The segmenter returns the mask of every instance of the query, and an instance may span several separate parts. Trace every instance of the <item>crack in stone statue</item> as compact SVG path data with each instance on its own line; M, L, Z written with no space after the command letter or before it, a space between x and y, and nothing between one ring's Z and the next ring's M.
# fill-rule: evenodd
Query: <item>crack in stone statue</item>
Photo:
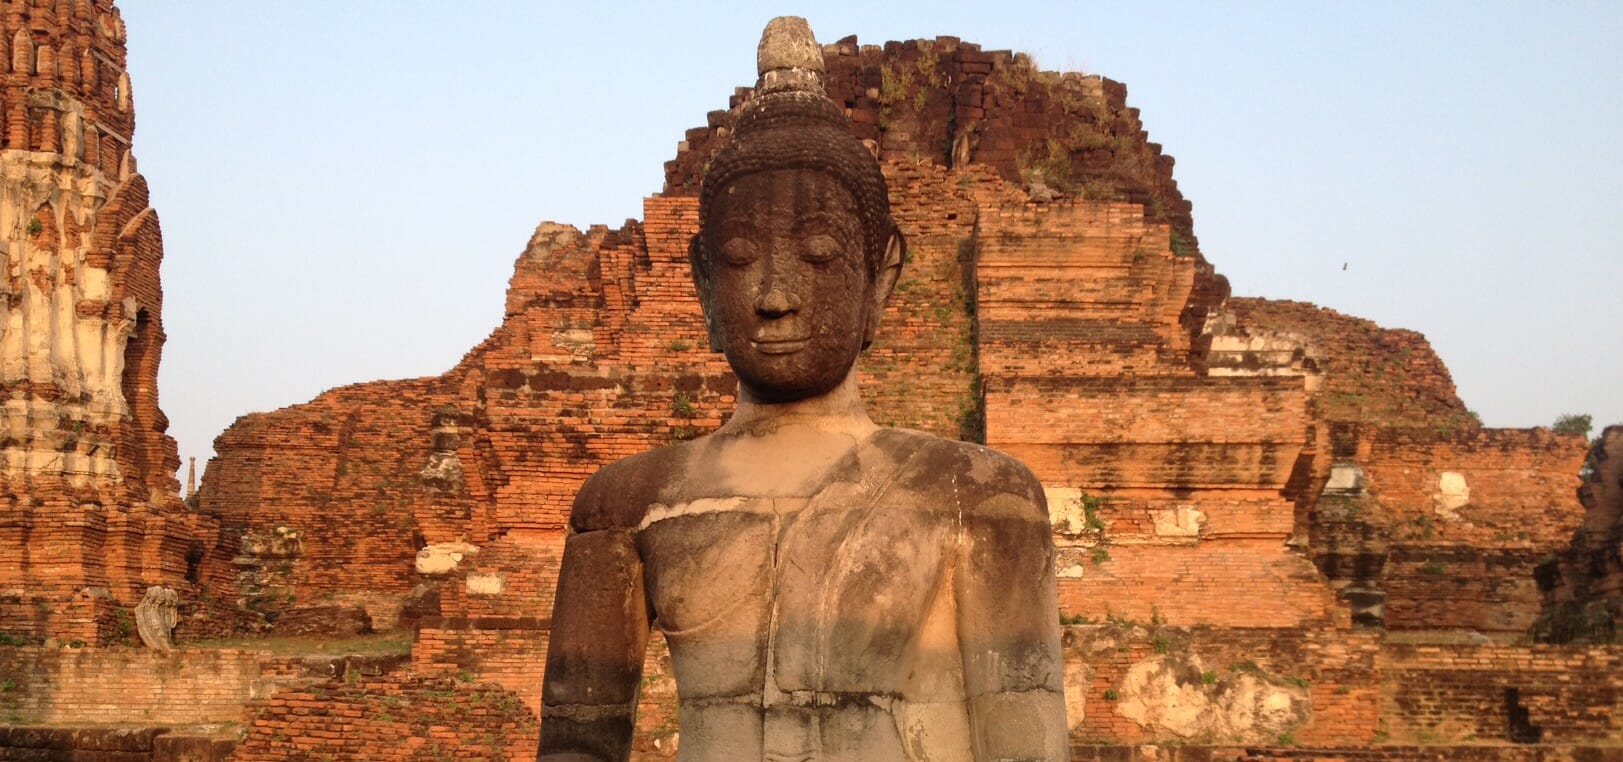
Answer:
M740 382L738 409L717 433L612 463L589 480L576 498L558 586L543 694L542 760L628 758L647 634L657 625L668 639L680 702L681 760L1061 760L1068 754L1052 547L1042 487L1023 464L984 447L872 423L858 395L855 361L874 336L901 266L903 243L889 212L885 181L874 158L851 134L842 111L822 94L822 52L802 18L778 18L762 34L757 95L743 107L734 136L706 171L701 191L701 229L689 252L712 346L724 353Z

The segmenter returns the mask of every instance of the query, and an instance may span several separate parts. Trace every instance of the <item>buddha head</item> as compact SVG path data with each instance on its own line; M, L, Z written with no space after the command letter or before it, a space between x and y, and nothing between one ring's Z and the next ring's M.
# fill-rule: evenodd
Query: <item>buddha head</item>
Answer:
M729 143L714 158L703 176L700 197L701 227L689 250L712 348L723 352L742 385L759 400L777 402L805 399L831 391L846 378L861 351L872 342L890 292L899 274L903 241L890 215L886 182L872 153L852 135L843 112L822 93L822 54L803 19L779 18L769 24L761 42L757 95L744 105Z

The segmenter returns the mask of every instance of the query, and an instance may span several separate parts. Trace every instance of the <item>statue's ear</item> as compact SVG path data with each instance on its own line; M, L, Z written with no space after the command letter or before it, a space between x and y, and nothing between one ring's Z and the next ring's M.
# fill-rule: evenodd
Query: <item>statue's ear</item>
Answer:
M712 315L710 294L709 269L704 264L705 258L702 249L702 233L692 236L688 249L688 257L695 290L700 302L710 348L714 353L723 351L719 333Z
M894 289L901 273L906 246L905 239L900 230L893 227L881 264L874 278L865 328L863 345L864 349L874 341L888 298Z

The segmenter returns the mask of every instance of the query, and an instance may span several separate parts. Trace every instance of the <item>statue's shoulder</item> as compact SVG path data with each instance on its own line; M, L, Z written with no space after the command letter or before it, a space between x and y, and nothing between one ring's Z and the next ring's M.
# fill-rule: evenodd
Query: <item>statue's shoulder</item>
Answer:
M664 490L683 473L694 446L694 442L684 442L663 447L609 463L588 479L576 496L570 519L571 527L578 532L606 529L635 529L640 523L648 505L657 501Z
M900 486L923 493L939 493L966 507L987 502L999 497L1003 504L1011 497L1046 516L1046 501L1041 484L1027 466L1012 456L985 446L907 429L889 428L881 431L875 438L875 444L896 454L907 464L900 478Z

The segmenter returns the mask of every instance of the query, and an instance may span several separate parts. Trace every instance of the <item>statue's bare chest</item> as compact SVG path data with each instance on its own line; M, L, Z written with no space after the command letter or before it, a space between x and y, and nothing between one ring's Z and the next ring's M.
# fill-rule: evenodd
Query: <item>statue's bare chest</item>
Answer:
M638 536L648 593L659 626L666 633L684 697L763 695L766 702L808 700L799 694L903 689L932 612L952 604L942 590L956 538L954 522L917 507L909 494L867 494L855 484L836 482L810 498L762 497L708 498L650 506Z

